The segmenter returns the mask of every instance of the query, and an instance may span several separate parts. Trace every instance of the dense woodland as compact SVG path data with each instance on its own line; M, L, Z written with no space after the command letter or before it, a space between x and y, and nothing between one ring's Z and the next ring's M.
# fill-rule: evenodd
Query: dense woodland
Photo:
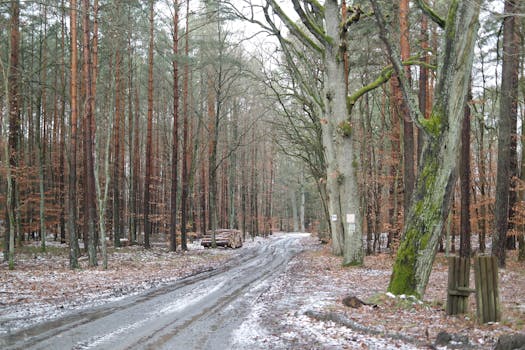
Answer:
M334 255L343 255L345 264L361 264L364 254L373 254L387 247L397 254L390 290L423 295L435 252L442 248L465 256L492 251L504 267L506 250L520 248L519 258L525 259L525 59L525 10L521 1L439 1L335 1L293 0L289 1L159 0L140 1L70 0L0 1L0 149L0 232L5 260L15 269L17 248L32 240L39 240L44 251L47 237L70 247L70 268L78 267L78 256L87 254L91 266L107 265L107 245L140 244L149 249L153 238L168 242L169 250L187 249L188 241L219 228L239 228L247 238L280 230L315 232L331 244Z

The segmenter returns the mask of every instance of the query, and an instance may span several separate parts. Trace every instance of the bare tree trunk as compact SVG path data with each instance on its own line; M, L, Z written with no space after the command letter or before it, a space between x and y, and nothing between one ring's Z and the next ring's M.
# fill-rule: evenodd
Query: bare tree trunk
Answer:
M266 197L267 201L265 211L265 217L267 228L265 234L270 236L272 233L272 212L273 204L272 202L273 194L274 174L274 154L275 153L271 152L270 161L269 167L270 175L268 183L268 188Z
M76 0L71 0L70 4L71 12L70 16L71 38L71 89L70 93L71 97L71 113L70 150L68 160L69 161L68 198L69 205L68 226L70 241L70 268L74 269L79 267L78 260L79 249L77 231L77 195L76 197L77 189L77 133L78 95L78 58L77 35L77 4Z
M140 194L140 179L139 175L140 171L140 150L139 125L139 107L138 88L135 88L135 109L133 127L133 163L132 180L132 194L130 200L130 214L132 218L132 223L130 228L131 234L131 242L133 243L138 241L137 235L137 231L140 231L140 223L138 218L139 214Z
M523 185L525 182L525 117L525 113L522 114L521 123L521 168L520 179ZM521 232L518 232L518 240L519 248L518 257L518 261L525 261L525 232L523 232L525 229L525 224L523 221L521 224ZM522 189L520 193L520 199L523 205L525 202L525 189Z
M170 251L176 251L177 211L177 198L178 176L178 165L179 139L178 135L179 103L179 84L177 54L178 56L178 43L179 7L178 0L174 0L173 33L173 55L174 57L172 62L173 68L173 118L172 157L171 190L171 219L169 233L170 231Z
M20 23L20 13L19 0L11 1L10 46L8 86L9 128L8 147L9 151L6 155L9 160L8 175L8 200L7 207L9 222L9 244L7 249L8 253L9 268L14 269L14 249L15 242L17 214L16 202L17 182L15 174L12 173L18 167L19 153L20 121L20 89L19 85L20 75L20 66L19 62L20 56L20 33L19 29Z
M257 202L258 194L258 175L256 165L258 161L256 145L252 145L251 150L251 157L250 192L250 216L249 214L250 222L250 232L252 239L259 235L258 218L258 200ZM298 231L295 226L297 222L297 214L295 211L294 227L294 231ZM255 134L252 130L252 140L255 139ZM294 203L295 208L296 204ZM295 193L294 196L295 199Z
M332 218L331 223L333 250L334 254L344 255L343 265L362 265L364 255L362 237L362 228L360 199L354 194L358 193L356 176L355 155L352 143L352 130L349 112L346 100L347 96L346 92L344 63L339 59L341 38L339 8L336 0L328 0L325 5L326 33L333 41L327 48L325 55L325 116L322 122L322 138L327 166L327 189L329 201L329 211Z
M150 246L151 224L149 215L150 213L150 194L152 163L152 131L153 109L153 70L154 30L154 6L155 0L150 0L149 37L148 64L148 104L147 127L146 152L146 174L144 186L144 247L149 250Z
M95 220L96 222L95 201L94 165L93 152L93 144L94 136L93 129L94 123L93 119L92 100L94 97L92 94L92 59L90 45L90 7L89 0L82 0L83 22L83 36L82 40L83 52L83 83L85 87L85 105L83 121L84 145L84 173L85 189L84 196L88 234L88 248L89 266L97 266Z
M134 244L136 241L136 233L137 233L135 212L136 212L136 199L134 169L134 153L133 149L134 145L134 130L135 126L134 119L133 98L134 84L133 86L134 72L133 50L132 41L132 30L128 31L127 43L128 65L127 87L128 103L128 163L129 167L128 176L128 189L129 193L127 201L128 205L127 215L128 213L128 239L130 244ZM128 21L131 22L132 15L131 12L131 4L128 7Z
M111 178L110 173L110 166L109 162L110 154L111 134L108 134L107 137L105 150L104 167L105 185L103 195L100 187L99 170L97 165L95 180L96 191L99 205L98 209L100 236L99 235L102 256L103 258L103 269L107 269L108 267L107 247L106 240L106 226L104 218L104 214L106 210L107 200L108 200L109 186ZM107 130L111 130L110 126Z
M301 174L300 194L299 215L299 224L300 222L299 228L300 232L305 232L305 203L306 205L305 198L304 178L304 174Z
M521 113L521 163L520 180L522 185L525 184L525 112L522 104ZM523 217L520 227L518 231L518 245L519 243L518 261L525 261L525 221ZM521 29L520 33L521 39L521 52L525 52L525 21L522 17L521 22ZM525 188L522 188L519 194L519 200L521 200L523 209L525 205ZM525 61L522 55L521 68L521 81L524 81L525 73ZM523 97L525 94L525 83L521 82L521 91ZM521 10L525 9L525 7L522 2L521 6Z
M428 97L429 93L428 89L429 79L428 67L421 65L419 69L419 92L418 96L419 100L419 108L423 116L428 120L429 114L429 101ZM428 38L428 20L426 16L427 15L423 15L421 21L421 49L424 54L422 61L429 65L429 56L427 50L429 49ZM416 159L418 163L421 155L423 143L424 143L423 132L418 132L417 155Z
M237 152L232 152L230 160L230 165L228 175L228 190L229 200L228 223L228 228L238 228L238 225L236 213L236 200L237 190L236 192L237 184L237 169L238 167ZM238 140L239 136L239 126L238 128L239 120L238 102L236 99L233 103L232 114L231 139L234 140Z
M298 215L297 204L296 193L295 188L291 188L289 191L290 195L290 202L292 210L293 226L293 231L298 233L299 229L299 220Z
M415 181L414 164L415 166L414 157L415 150L414 147L414 138L413 123L410 119L407 106L403 99L401 102L401 115L403 122L403 163L404 175L403 179L404 189L404 216L405 222L407 217L408 209L414 186ZM409 0L400 0L399 7L400 42L401 54L401 59L404 61L410 59L409 30L409 25L408 21L409 13ZM408 79L410 80L411 75L409 66L405 66L405 72Z
M120 247L121 245L120 240L122 236L121 223L121 219L122 215L121 210L121 202L120 179L121 181L120 164L121 134L120 130L123 117L123 104L122 99L123 97L121 72L122 66L122 57L120 45L120 40L116 43L115 62L115 115L113 139L114 140L113 175L113 233L114 247ZM117 3L117 9L121 7Z
M507 234L509 223L509 195L511 183L511 132L513 128L512 123L517 117L517 102L519 67L519 49L517 31L517 17L515 16L517 9L517 0L506 0L504 11L507 15L504 17L502 79L501 87L500 108L499 128L498 133L498 151L495 210L495 226L496 232L493 236L493 255L498 256L498 261L500 268L506 265L506 249Z
M59 157L59 198L60 212L59 216L60 236L60 240L61 244L66 244L65 201L65 138L66 134L65 127L65 117L66 95L66 75L65 52L65 7L64 0L61 0L61 41L60 64L61 68L60 79L61 98L59 115L60 121L60 134Z
M189 58L189 0L186 0L186 17L185 40L185 55L186 61L184 65L183 88L183 130L182 163L182 179L181 208L181 250L187 250L187 230L188 204L187 202L188 198L190 184L189 183L189 176L191 156L189 141L189 112L188 105L189 66L188 62Z
M460 185L461 191L460 236L460 247L459 256L465 258L470 258L471 250L471 236L470 213L470 175L471 171L470 160L470 119L470 108L468 103L472 98L470 90L470 86L465 106L464 119L462 124L461 149L459 168Z

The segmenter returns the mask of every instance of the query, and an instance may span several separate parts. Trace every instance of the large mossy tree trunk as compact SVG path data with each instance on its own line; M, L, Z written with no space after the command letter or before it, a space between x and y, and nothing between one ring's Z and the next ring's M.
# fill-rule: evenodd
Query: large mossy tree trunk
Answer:
M362 237L360 200L356 177L356 158L354 149L351 119L351 109L359 97L388 80L391 75L386 73L377 81L356 91L352 96L348 96L346 77L345 59L347 47L346 42L349 26L359 21L362 11L358 6L349 8L335 0L326 0L324 6L317 2L302 2L298 0L292 0L295 13L299 16L302 26L290 18L275 0L270 0L269 5L294 37L313 55L319 55L323 69L323 90L318 92L317 86L303 76L298 68L292 71L310 101L319 108L321 129L321 139L326 167L326 185L327 213L330 218L332 245L332 253L336 255L344 255L344 265L362 265L364 255ZM280 30L275 24L266 7L265 16L271 31L278 37L290 67L295 67L295 57L303 57L303 48L299 49L293 42L283 38ZM344 20L341 13L345 13Z
M324 147L327 166L327 182L328 206L331 217L331 225L333 249L333 253L344 256L343 265L362 265L364 255L362 237L360 199L358 193L356 175L356 163L354 148L352 142L352 126L349 119L350 115L347 103L347 89L345 79L344 55L343 48L341 28L341 18L337 1L329 0L325 4L325 22L327 39L324 59L325 67L324 75L325 89L324 97L325 101L324 119L322 121L322 142Z
M426 120L419 119L419 123L425 132L426 136L423 148L419 174L411 201L405 227L394 265L390 283L388 288L390 292L397 294L412 294L420 297L424 295L442 231L451 203L453 188L457 178L457 166L459 161L461 133L464 107L471 72L475 42L477 37L479 9L481 0L467 2L455 0L450 3L444 29L443 53L441 57L437 84L435 92L435 101L430 118Z

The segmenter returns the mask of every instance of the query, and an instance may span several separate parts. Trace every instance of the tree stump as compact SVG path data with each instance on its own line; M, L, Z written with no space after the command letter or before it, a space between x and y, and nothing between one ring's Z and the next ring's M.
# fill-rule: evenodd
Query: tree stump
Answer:
M498 322L501 318L499 302L498 275L498 271L497 258L494 256L476 256L475 261L476 291L477 315L479 323Z
M450 256L448 259L448 264L449 268L448 273L448 287L446 311L448 315L466 314L468 307L468 296L476 290L469 288L470 264L470 259L466 258L461 258L457 256Z

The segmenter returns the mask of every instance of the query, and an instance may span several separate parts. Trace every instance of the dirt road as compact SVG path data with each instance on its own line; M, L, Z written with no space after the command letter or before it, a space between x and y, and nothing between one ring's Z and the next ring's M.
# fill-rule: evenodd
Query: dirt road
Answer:
M247 251L218 269L184 279L172 285L141 295L126 298L101 307L70 315L64 318L40 324L28 329L0 338L0 348L5 349L227 349L232 347L232 334L242 322L259 296L283 270L292 257L303 249L298 241L305 235L290 234L271 240L269 244L262 244Z

